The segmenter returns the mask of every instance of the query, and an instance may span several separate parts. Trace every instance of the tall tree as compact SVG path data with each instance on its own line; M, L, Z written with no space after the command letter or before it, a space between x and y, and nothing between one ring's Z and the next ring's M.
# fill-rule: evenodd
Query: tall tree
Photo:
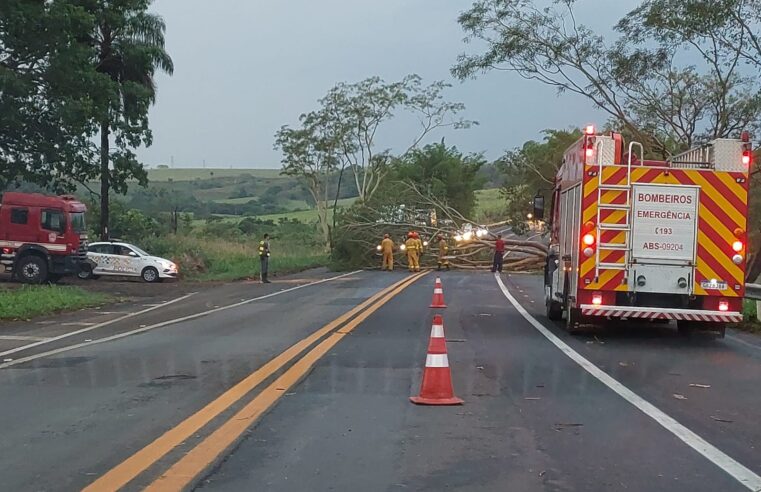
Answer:
M330 126L326 124L327 115L323 112L311 112L300 117L301 126L295 129L284 125L276 134L275 148L282 152L282 173L286 175L300 177L306 182L307 189L315 202L318 214L318 220L326 245L330 242L331 232L328 220L330 179L335 170L339 160L339 146L334 134L330 132Z
M48 2L23 0L4 0L0 5L0 129L0 191L10 183L21 181L32 182L46 188L59 190L71 188L75 181L85 181L89 176L93 153L91 138L98 130L93 121L97 108L97 100L108 87L92 69L92 46L80 35L94 30L94 18L85 8L69 1Z
M143 144L147 146L152 143L152 134L148 125L148 111L156 98L155 75L159 70L172 75L173 63L165 48L165 25L162 19L156 15L148 12L150 0L95 0L96 27L92 41L97 50L95 65L97 72L106 75L112 83L106 107L100 118L100 234L102 239L108 239L109 198L110 192L125 193L129 179L135 179L143 186L147 181L147 174L131 149Z
M651 149L666 157L704 139L735 136L740 128L754 127L761 113L758 81L743 74L738 63L740 55L730 47L704 40L692 44L667 32L644 28L636 16L626 17L617 28L625 34L618 41L611 41L578 22L574 10L575 0L560 0L544 10L529 0L480 0L458 18L470 41L481 41L485 47L484 51L461 55L452 71L457 77L466 78L493 69L507 70L556 88L559 93L569 92L582 96L607 113L617 127L623 127ZM679 62L690 57L683 51L690 47L703 58L698 67ZM685 30L700 25L700 20L693 16L680 21ZM660 0L652 3L680 3L676 1ZM703 2L681 2L690 5Z
M366 200L372 197L388 173L392 157L391 151L387 149L378 149L376 139L379 131L401 111L415 116L420 126L401 155L405 155L420 144L431 132L444 127L466 128L476 123L457 117L458 113L465 109L463 104L444 100L443 93L450 85L438 81L426 86L418 75L412 74L397 82L387 83L379 77L372 77L353 84L339 83L320 101L326 124L339 143L342 167L351 168L360 200Z

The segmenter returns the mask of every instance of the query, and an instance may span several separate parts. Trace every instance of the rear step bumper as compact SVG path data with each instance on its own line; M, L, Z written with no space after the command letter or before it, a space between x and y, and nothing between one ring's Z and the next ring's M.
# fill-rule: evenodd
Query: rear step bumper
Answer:
M662 319L686 321L693 321L716 322L735 323L743 321L743 313L735 312L686 309L670 308L658 308L623 306L617 306L591 305L585 304L580 306L582 315L611 318L642 319Z

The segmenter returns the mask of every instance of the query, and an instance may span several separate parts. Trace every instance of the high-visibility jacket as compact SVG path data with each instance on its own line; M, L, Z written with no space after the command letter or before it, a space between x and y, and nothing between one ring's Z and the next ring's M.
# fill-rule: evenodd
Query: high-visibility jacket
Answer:
M418 252L418 243L416 239L412 238L408 238L405 243L406 249L409 252Z
M259 243L258 251L260 257L268 257L270 256L270 252L269 241L261 240Z

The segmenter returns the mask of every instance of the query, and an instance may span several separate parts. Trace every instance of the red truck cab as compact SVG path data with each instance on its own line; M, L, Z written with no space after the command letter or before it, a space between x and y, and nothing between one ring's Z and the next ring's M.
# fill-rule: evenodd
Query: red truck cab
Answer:
M66 275L75 274L89 265L87 258L87 240L85 218L86 206L71 196L49 196L38 194L7 192L2 195L0 206L0 268L22 282L37 284L49 281L55 281Z

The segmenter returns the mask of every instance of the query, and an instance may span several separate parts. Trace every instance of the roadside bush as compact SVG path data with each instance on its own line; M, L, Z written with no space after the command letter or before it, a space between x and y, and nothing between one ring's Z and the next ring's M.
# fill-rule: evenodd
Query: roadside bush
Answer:
M232 280L257 277L259 273L258 239L251 237L239 238L234 240L218 237L206 237L179 235L169 235L161 238L154 238L147 242L145 247L152 254L168 258L177 263L182 277L194 280ZM290 239L279 239L275 238L271 241L272 255L270 262L270 270L274 275L295 272L327 264L327 255L320 250Z

